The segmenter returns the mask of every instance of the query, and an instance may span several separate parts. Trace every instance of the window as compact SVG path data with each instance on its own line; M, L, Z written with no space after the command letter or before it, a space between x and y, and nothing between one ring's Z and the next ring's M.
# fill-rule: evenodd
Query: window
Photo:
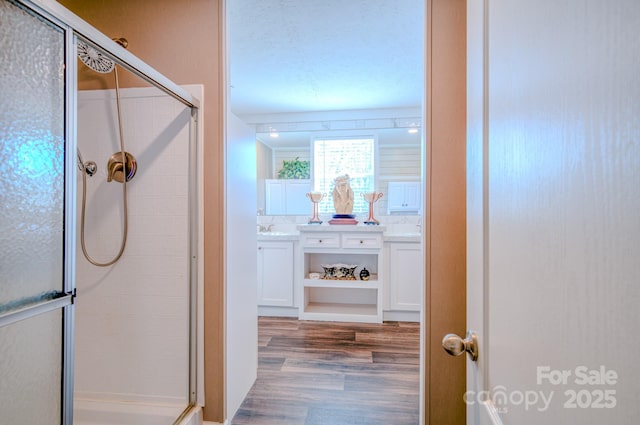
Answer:
M374 164L375 141L373 137L355 137L353 138L329 138L313 140L313 177L314 191L326 193L327 197L319 205L319 213L335 213L331 195L334 185L334 180L338 175L348 174L350 178L350 184L354 194L354 214L368 212L368 205L362 197L362 193L373 192L375 183Z

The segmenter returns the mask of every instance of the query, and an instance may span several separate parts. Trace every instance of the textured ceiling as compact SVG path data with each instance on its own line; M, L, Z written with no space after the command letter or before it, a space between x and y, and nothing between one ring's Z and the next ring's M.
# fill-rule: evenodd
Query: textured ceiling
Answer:
M228 2L229 57L231 89L230 101L232 112L241 117L249 115L297 112L392 108L420 108L422 99L424 0L233 0Z

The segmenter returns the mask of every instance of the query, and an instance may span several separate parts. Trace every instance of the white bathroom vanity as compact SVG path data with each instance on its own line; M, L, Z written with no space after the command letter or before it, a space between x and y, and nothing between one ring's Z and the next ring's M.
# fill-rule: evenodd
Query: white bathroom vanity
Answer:
M385 320L418 321L421 307L423 274L421 234L417 226L353 225L331 225L324 223L320 225L301 224L285 227L275 226L268 231L258 232L258 315L297 317L302 320L317 320L380 323ZM326 275L324 266L336 265L356 266L352 277ZM359 275L365 267L368 273L364 281Z

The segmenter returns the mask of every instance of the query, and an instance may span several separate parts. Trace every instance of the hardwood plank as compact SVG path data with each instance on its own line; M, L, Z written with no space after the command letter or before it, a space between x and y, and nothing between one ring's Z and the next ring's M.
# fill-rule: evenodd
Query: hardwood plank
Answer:
M339 409L319 406L310 408L304 425L401 425L414 425L418 423L419 419L418 414L412 414L397 412L381 413L375 410L351 409Z
M292 346L287 353L287 359L311 359L331 361L354 362L364 362L369 363L373 362L371 350L357 349L333 349L329 348L325 349L320 348L314 349L300 349ZM282 351L279 349L275 350L271 349L266 349L259 352L259 357L270 358L278 358L282 356Z
M258 378L230 425L361 425L415 425L419 419L419 324L398 322L389 322L382 324L300 321L296 319L260 317L259 322L259 363Z
M386 352L372 351L373 362L376 363L403 364L419 365L420 361L419 354L410 353Z
M314 389L338 391L344 390L345 374L309 373L305 375L304 379L300 379L300 374L283 371L264 371L260 373L256 382L260 388L256 390L255 395L264 390L268 396L268 391L300 390L298 389Z

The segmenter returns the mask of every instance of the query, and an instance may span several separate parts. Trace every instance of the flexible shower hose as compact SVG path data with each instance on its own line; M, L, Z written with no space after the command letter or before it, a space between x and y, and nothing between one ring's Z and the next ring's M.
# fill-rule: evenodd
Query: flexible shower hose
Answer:
M82 197L81 222L80 235L82 251L86 259L92 264L99 267L106 267L112 265L118 261L124 252L126 246L128 230L128 217L127 194L127 184L128 174L126 168L126 157L125 152L121 113L119 87L119 83L117 69L117 65L114 65L114 73L116 97L116 103L120 145L120 149L122 157L123 171L123 180L122 184L124 221L123 226L123 234L120 249L117 255L110 261L103 263L97 261L90 256L87 250L85 242L85 222L86 200L86 177L87 173L83 170L83 178L82 182L83 186Z

